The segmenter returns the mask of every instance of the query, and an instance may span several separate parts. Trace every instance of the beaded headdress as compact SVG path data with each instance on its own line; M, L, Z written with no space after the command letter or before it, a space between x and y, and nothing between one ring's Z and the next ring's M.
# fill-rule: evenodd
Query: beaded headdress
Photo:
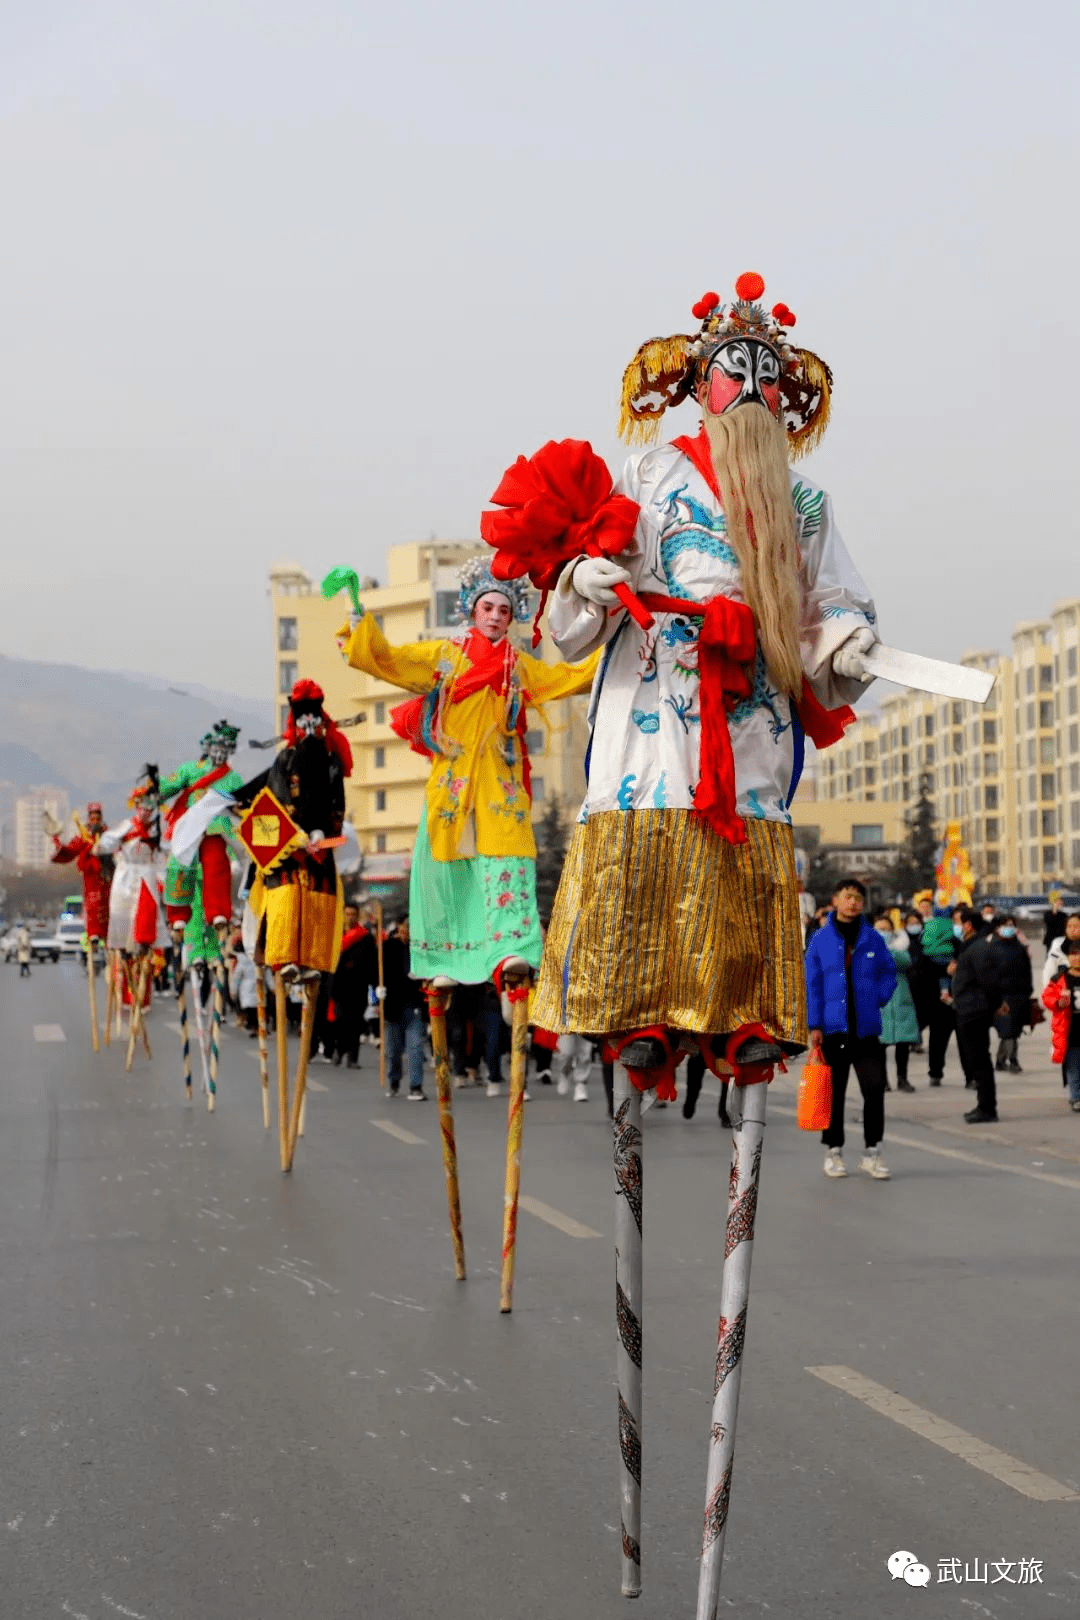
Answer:
M664 410L687 399L720 347L738 338L758 339L774 350L780 365L780 413L794 458L812 451L824 434L830 415L832 376L829 368L814 352L794 346L789 334L797 319L785 303L775 303L769 311L761 301L766 287L763 278L755 272L746 272L735 281L735 299L725 303L716 292L706 293L691 309L701 328L695 336L680 334L665 339L655 338L643 343L624 373L619 421L619 435L631 443L650 444L658 435Z
M477 557L468 560L459 571L460 587L456 615L458 622L468 623L479 597L489 593L497 593L509 601L513 619L520 623L527 622L531 616L529 581L522 578L503 580L494 578L487 558Z

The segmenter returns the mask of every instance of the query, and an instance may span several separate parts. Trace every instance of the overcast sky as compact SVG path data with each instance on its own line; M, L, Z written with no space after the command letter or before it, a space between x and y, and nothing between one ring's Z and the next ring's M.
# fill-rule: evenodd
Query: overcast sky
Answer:
M272 679L266 569L286 557L316 573L341 562L381 576L387 543L476 534L477 517L507 461L553 437L586 437L616 467L615 410L622 369L643 338L689 329L689 304L752 267L799 316L795 336L830 362L837 378L833 427L806 471L830 489L847 544L876 593L884 638L938 657L1006 643L1013 622L1080 590L1072 476L1077 365L1077 8L1065 0L733 5L625 0L363 4L337 0L0 0L0 522L3 538L0 651L160 674L262 697ZM694 430L687 408L670 417L670 434Z

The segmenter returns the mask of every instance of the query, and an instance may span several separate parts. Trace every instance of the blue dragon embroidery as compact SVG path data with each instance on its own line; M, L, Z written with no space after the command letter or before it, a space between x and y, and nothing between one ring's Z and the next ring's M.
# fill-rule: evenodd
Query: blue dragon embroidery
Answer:
M617 796L618 807L623 810L628 810L632 808L633 792L633 785L636 780L636 773L630 773L623 777Z
M686 695L681 693L676 696L667 696L662 701L670 706L676 717L682 725L684 732L688 734L690 724L700 724L700 715L692 711L692 699Z
M662 770L657 781L654 791L653 798L653 806L659 808L667 807L666 779L666 770Z
M790 728L791 720L784 721L777 705L780 700L779 693L770 687L768 673L763 655L759 646L756 652L751 693L731 711L730 724L746 722L758 708L765 707L770 715L769 731L774 740L778 742L783 733Z
M686 551L695 551L718 559L734 567L738 566L735 552L725 538L726 520L722 512L714 513L686 493L687 485L682 485L658 503L664 518L660 526L659 553L669 591L675 595L682 594L670 566L677 555Z

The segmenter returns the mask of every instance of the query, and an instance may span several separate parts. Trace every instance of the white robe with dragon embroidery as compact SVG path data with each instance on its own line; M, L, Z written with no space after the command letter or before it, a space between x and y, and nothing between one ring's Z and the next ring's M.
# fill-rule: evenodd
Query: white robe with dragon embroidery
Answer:
M622 608L615 612L581 599L570 585L570 569L565 569L549 605L549 626L563 656L577 660L605 642L608 648L592 687L586 797L578 819L601 811L655 808L691 809L699 775L700 714L697 640L700 623L680 613L657 613L655 627L644 633ZM740 567L727 539L723 509L696 466L671 443L630 457L616 488L641 506L633 542L616 560L630 571L632 589L702 602L718 594L743 601ZM828 495L802 475L790 474L800 555L801 607L800 640L804 669L813 693L829 709L854 701L865 689L861 682L835 676L831 655L857 628L875 625L874 605L837 532ZM752 693L728 716L735 763L737 810L744 817L790 822L789 806L802 760L802 731L792 705L769 674L759 647L752 674Z

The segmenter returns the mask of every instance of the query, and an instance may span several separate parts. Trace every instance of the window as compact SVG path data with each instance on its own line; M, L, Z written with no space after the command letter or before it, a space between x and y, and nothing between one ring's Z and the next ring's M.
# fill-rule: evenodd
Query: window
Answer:
M910 771L910 755L904 752L901 759L901 774L906 777ZM907 797L906 792L904 797ZM907 740L905 735L905 741Z
M545 798L546 788L543 777L533 776L531 782L532 798L535 803L539 803L543 802Z
M883 824L852 824L852 846L861 846L882 845L884 841L883 834Z
M934 716L932 714L925 716L924 731L924 735L930 737L934 735Z
M1039 702L1039 725L1041 729L1052 729L1055 721L1053 700Z
M1042 737L1039 744L1039 756L1041 764L1052 764L1056 763L1057 756L1056 741L1054 737Z
M1080 764L1076 763L1072 763L1069 768L1070 788L1072 792L1080 791Z
M1028 830L1029 836L1036 836L1038 828L1038 812L1034 810L1030 810L1028 816Z
M1027 779L1027 796L1030 802L1036 800L1036 779L1034 775L1029 775Z
M385 768L386 751L384 745L377 745L374 750L374 768Z
M1033 730L1035 726L1035 706L1034 702L1027 702L1025 710L1025 722L1027 730Z
M985 858L987 875L996 875L999 873L999 855L997 850L987 851Z
M950 751L950 734L947 732L943 732L941 742L942 752L943 756L947 755Z
M377 833L375 839L375 852L382 853L386 852L386 833Z
M1055 796L1055 780L1053 772L1042 772L1040 779L1040 797L1044 800L1052 800Z
M1066 669L1068 677L1072 678L1076 676L1078 672L1078 652L1077 647L1072 646L1067 649L1066 658Z
M289 695L298 678L298 663L294 660L282 660L279 664L279 692L283 695Z
M449 626L454 624L458 601L458 592L454 590L440 590L435 592L436 610L436 621L438 626Z
M857 789L863 785L863 770L861 766L854 772L855 785Z
M996 842L1000 835L998 818L987 816L985 825L987 842Z
M865 768L864 777L866 786L871 787L875 785L876 779L876 771L875 767L869 766Z
M983 734L982 739L984 744L995 744L997 741L997 723L993 720L983 720L982 727Z
M1042 855L1043 857L1042 864L1044 872L1053 872L1057 864L1057 846L1054 844L1048 844L1043 846Z
M973 810L978 811L981 807L981 792L979 788L975 787L972 792L972 796Z
M1076 715L1078 706L1076 685L1067 687L1067 713L1070 715Z
M984 760L984 775L989 777L997 774L998 770L998 757L997 753L987 753Z
M280 617L278 621L278 650L284 652L298 650L298 634L297 621L295 617Z
M1070 829L1073 831L1080 831L1080 801L1074 801L1070 804Z
M997 785L986 785L984 800L986 810L997 810L999 806L999 791Z
M385 723L386 709L385 701L377 701L374 706L374 723L381 725Z
M905 780L902 785L902 796L903 802L909 802L911 797L910 783Z
M375 812L383 812L386 810L386 790L382 789L375 790Z
M1025 693L1028 695L1033 694L1035 689L1035 672L1033 667L1028 667L1025 671Z
M901 726L901 747L908 748L910 744L910 730L908 726ZM907 770L906 757L905 755L905 764L904 769Z
M1026 752L1028 765L1034 765L1036 758L1036 743L1034 737L1029 737L1027 741Z
M952 722L953 726L958 726L963 724L963 710L961 702L954 702L952 705Z
M925 749L926 759L926 764L930 765L934 764L934 747L932 744L928 744Z
M1049 664L1042 664L1039 668L1039 687L1040 691L1052 691L1054 684L1054 678L1052 666Z
M525 738L525 745L530 756L536 757L544 754L546 738L545 732L541 729L527 731Z
M279 729L283 734L287 726L290 715L290 708L288 704L282 704L279 716Z
M1045 838L1054 836L1057 831L1057 813L1055 809L1041 811L1041 836Z

